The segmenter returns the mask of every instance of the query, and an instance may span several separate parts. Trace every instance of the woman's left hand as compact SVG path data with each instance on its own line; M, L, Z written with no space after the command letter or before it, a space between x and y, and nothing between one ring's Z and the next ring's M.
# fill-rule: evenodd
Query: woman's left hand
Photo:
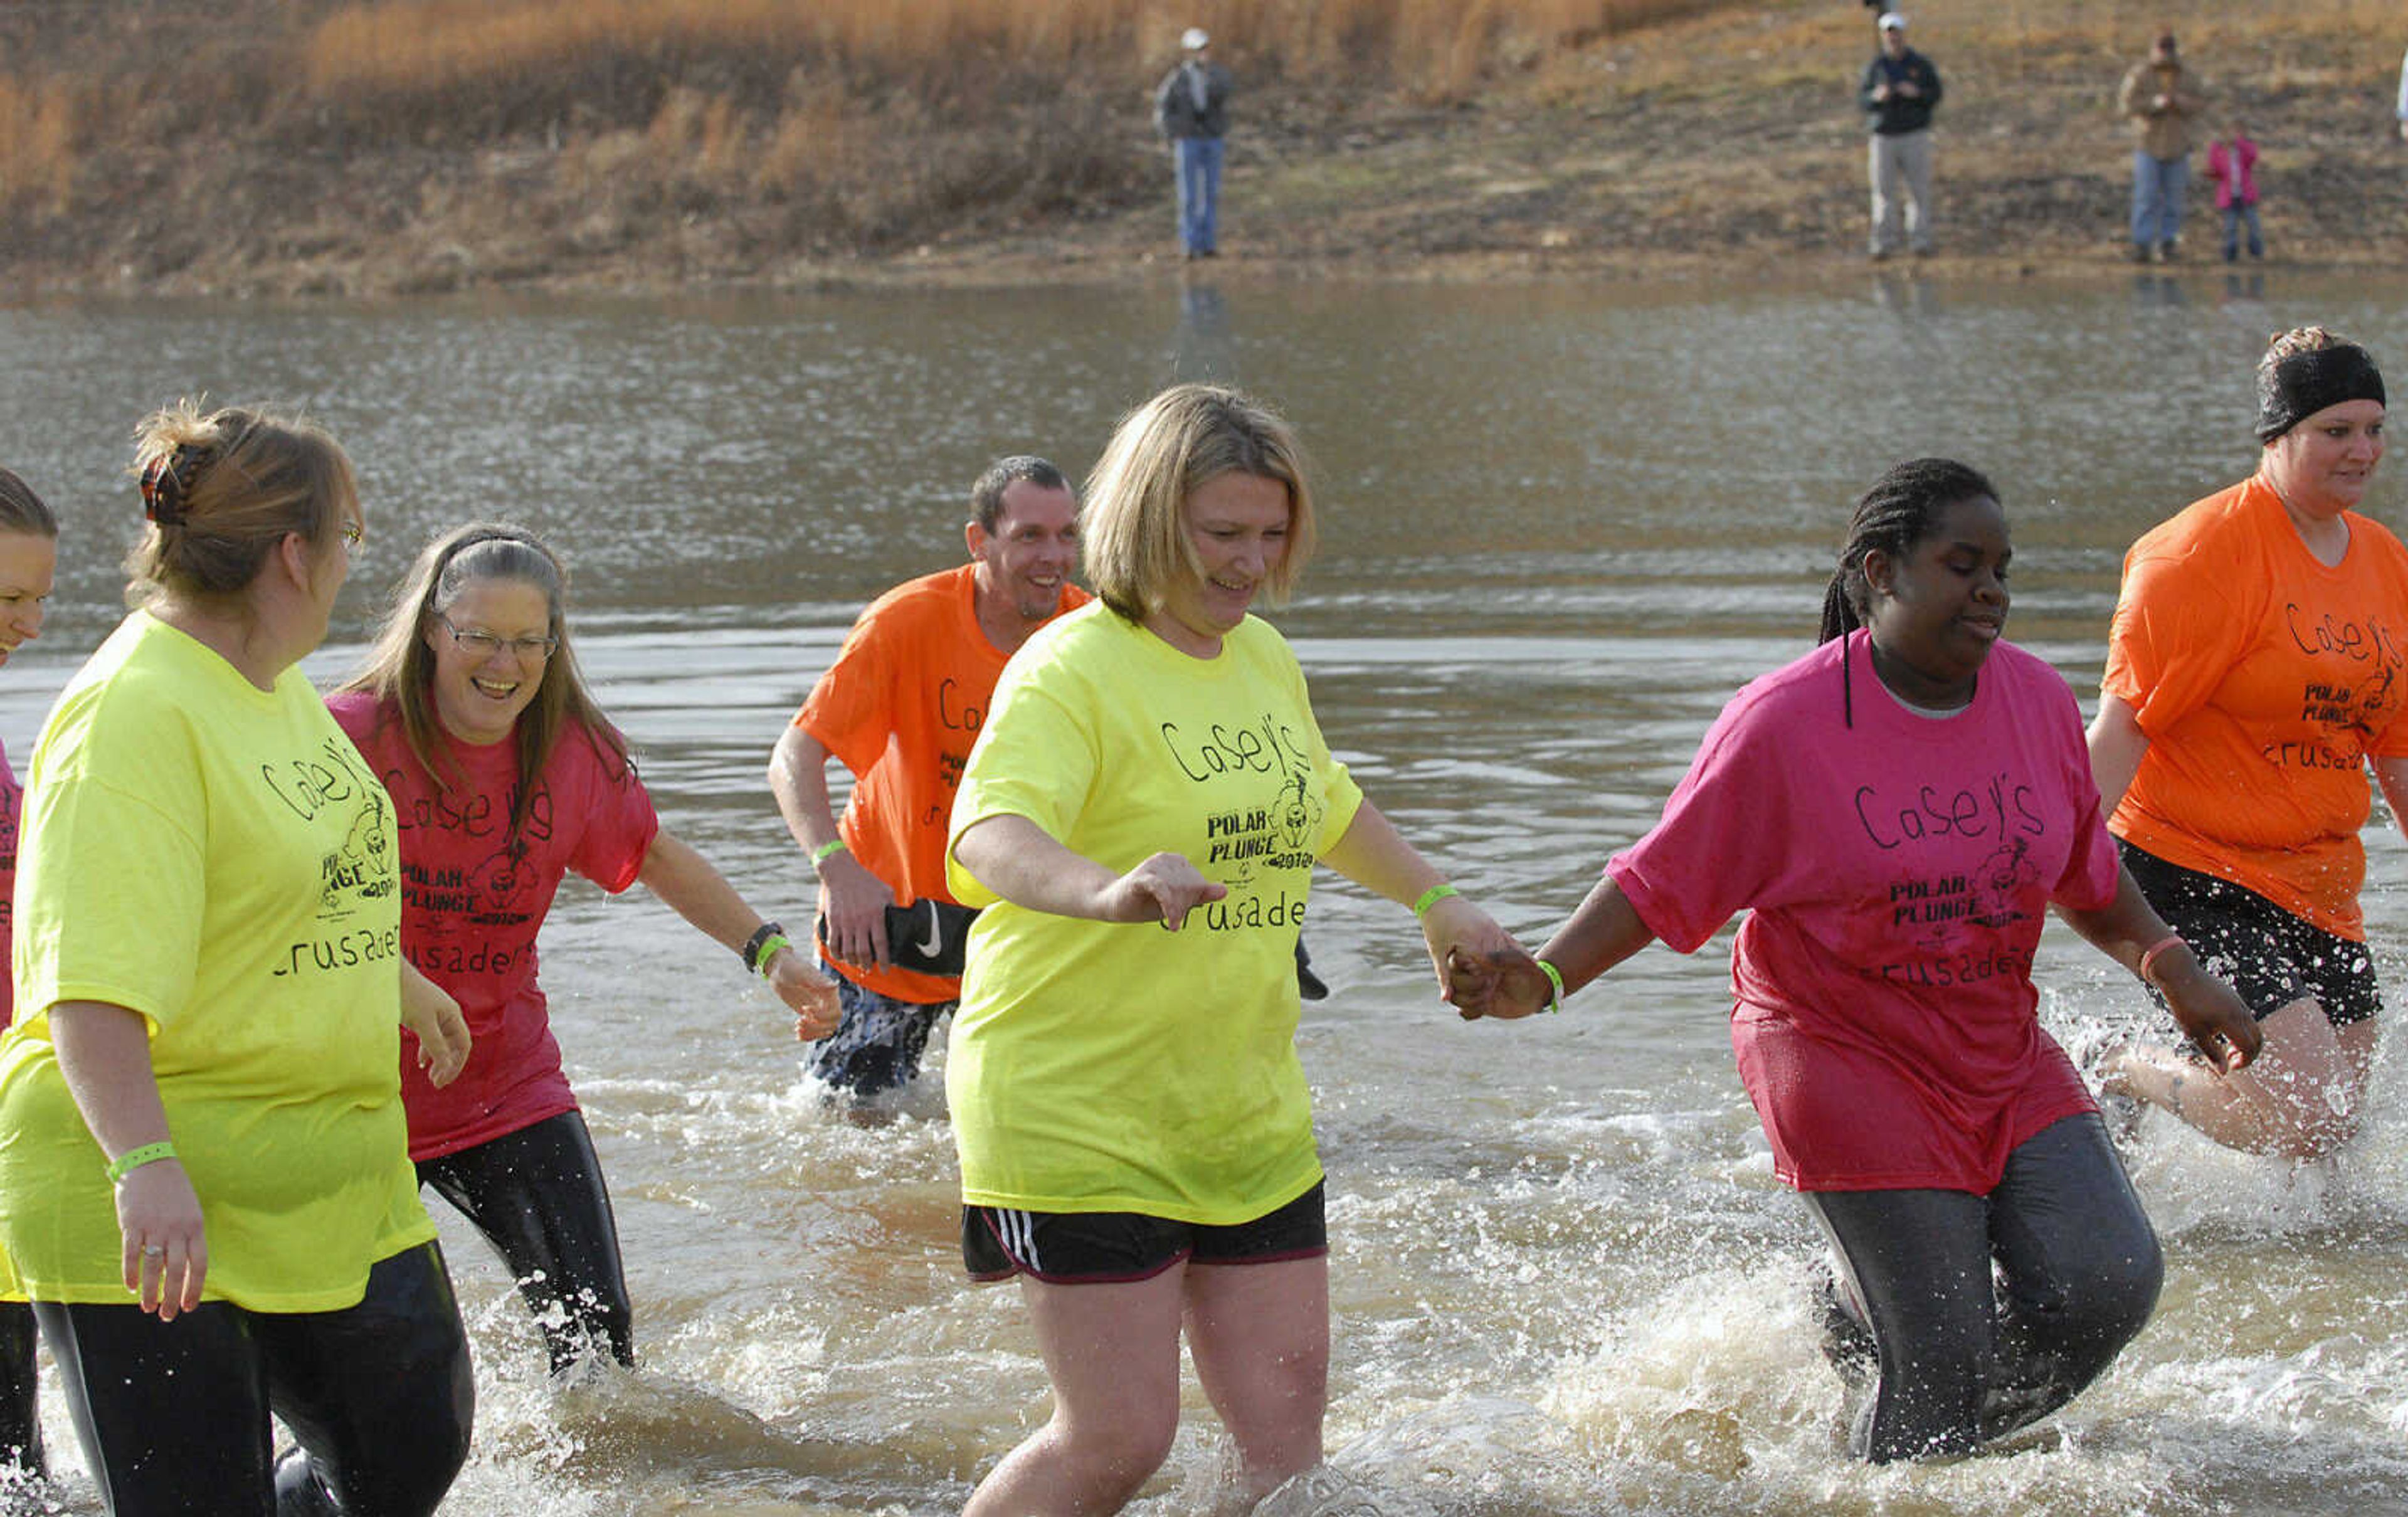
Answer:
M780 949L770 959L766 975L771 989L796 1016L796 1039L810 1043L825 1038L836 1030L840 1016L836 985L813 967L790 947Z
M2210 973L2186 950L2179 954L2179 962L2158 976L2157 983L2179 1026L2218 1073L2229 1073L2244 1067L2257 1057L2262 1044L2262 1032L2253 1013L2226 981Z
M419 1040L419 1062L433 1085L439 1088L451 1083L464 1068L471 1051L472 1038L458 1001L413 967L404 964L400 996L402 1023Z

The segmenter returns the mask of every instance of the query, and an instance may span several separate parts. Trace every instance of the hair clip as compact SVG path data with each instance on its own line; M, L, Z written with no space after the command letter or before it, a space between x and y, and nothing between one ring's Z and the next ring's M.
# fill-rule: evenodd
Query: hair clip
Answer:
M177 525L183 522L190 480L186 478L194 450L187 444L179 444L146 465L141 476L140 486L146 519L162 527Z

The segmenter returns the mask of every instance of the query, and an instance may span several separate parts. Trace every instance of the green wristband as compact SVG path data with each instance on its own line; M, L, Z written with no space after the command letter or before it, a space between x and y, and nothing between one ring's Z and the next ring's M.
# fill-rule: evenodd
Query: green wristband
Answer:
M159 1141L128 1150L107 1165L107 1174L112 1184L122 1181L132 1170L158 1161L175 1158L177 1154L171 1141Z
M1412 909L1417 918L1423 917L1440 900L1457 896L1460 893L1451 884L1441 883L1429 888L1413 901Z
M846 850L847 845L841 837L832 840L813 850L810 858L815 868L834 854Z
M782 934L773 934L761 941L754 962L754 966L765 980L768 978L771 962L779 952L792 948L791 940Z
M1552 995L1549 1003L1543 1009L1550 1013L1559 1012L1566 993L1562 977L1559 971L1551 962L1541 958L1535 961L1539 967L1546 976L1552 987Z

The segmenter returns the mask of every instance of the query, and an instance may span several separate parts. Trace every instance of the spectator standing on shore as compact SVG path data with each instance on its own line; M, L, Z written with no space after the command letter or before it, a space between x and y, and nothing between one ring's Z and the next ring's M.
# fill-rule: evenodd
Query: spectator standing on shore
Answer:
M2119 89L2118 110L2130 122L2135 138L2131 234L2133 262L2170 262L2176 256L2192 136L2192 121L2204 105L2200 92L2180 60L2175 36L2170 30L2157 36L2149 57L2128 69Z
M1932 253L1930 119L1942 95L1940 76L1929 61L1906 44L1906 17L1890 11L1878 20L1881 50L1864 70L1857 97L1870 128L1870 170L1871 203L1870 257L1879 260L1890 257L1898 246L1900 190L1912 204L1905 213L1905 236L1917 257Z
M2222 250L2225 262L2237 262L2241 231L2245 223L2249 254L2254 260L2264 257L2264 245L2258 215L2258 193L2253 172L2259 154L2258 145L2247 136L2244 125L2235 121L2228 136L2211 143L2207 162L2208 171L2216 187L2216 205L2223 217Z
M1048 460L1025 454L994 462L971 487L967 564L906 581L875 600L859 617L836 662L822 677L773 751L767 780L788 827L820 876L821 957L838 988L841 1024L812 1048L810 1072L832 1090L863 1098L906 1086L916 1077L929 1031L959 1000L965 939L973 912L958 904L945 880L944 844L953 798L1008 658L1044 623L1090 598L1069 581L1078 559L1078 502L1065 475ZM825 769L833 758L857 777L840 828L832 808Z
M1217 256L1217 200L1224 152L1226 106L1234 85L1229 69L1210 58L1210 37L1201 28L1188 27L1182 38L1183 61L1165 77L1154 94L1154 124L1171 146L1176 176L1180 236L1184 256L1190 260Z

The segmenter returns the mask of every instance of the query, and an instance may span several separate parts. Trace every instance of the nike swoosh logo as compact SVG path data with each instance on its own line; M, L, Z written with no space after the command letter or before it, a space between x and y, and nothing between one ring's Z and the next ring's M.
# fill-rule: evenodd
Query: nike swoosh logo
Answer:
M935 904L932 898L929 902L929 921L927 937L914 946L922 955L932 958L938 955L941 949L941 936L940 925Z

